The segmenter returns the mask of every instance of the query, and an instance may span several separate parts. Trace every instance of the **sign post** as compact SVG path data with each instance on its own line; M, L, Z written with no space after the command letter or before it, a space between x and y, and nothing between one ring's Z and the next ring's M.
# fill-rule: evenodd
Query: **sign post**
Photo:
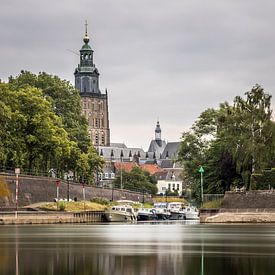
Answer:
M84 208L84 213L86 209L85 208L85 185L86 184L82 183L83 192L83 196Z
M57 201L57 210L58 210L59 196L59 190L60 180L58 180L56 181L56 185L57 191L56 189Z
M203 178L204 168L201 166L200 165L199 172L201 175L201 205L203 205Z
M16 209L15 213L15 217L17 220L18 210L18 194L19 184L19 180L20 168L15 168L16 180L15 195Z

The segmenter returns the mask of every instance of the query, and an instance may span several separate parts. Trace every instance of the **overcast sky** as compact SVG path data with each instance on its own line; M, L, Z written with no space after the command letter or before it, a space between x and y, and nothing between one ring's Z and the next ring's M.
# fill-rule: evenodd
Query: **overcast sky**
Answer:
M83 43L84 23L88 20L88 29L94 54L94 61L100 73L100 91L109 90L109 113L112 142L124 142L129 146L148 148L150 140L154 137L154 129L158 118L162 129L162 138L171 141L179 141L182 132L188 130L203 110L212 107L216 108L223 101L231 102L236 95L242 95L256 83L262 85L269 94L275 95L275 1L255 0L173 0L169 1L159 0L49 0L45 1L33 0L0 0L0 79L6 81L9 75L18 75L22 69L34 72L44 71L50 74L55 74L74 83L73 72L79 61L79 57L70 51L78 52ZM273 97L273 110L275 101Z

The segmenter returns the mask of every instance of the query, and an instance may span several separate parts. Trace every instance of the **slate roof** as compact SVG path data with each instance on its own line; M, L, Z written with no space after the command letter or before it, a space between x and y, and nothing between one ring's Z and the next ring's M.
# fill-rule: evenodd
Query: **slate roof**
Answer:
M163 140L151 140L150 145L148 150L148 154L149 152L154 153L155 151L156 158L160 158L161 155L166 146L166 142Z
M127 146L123 143L110 143L111 148L112 147L121 148L127 148Z
M175 182L176 181L182 180L182 171L178 170L174 170L170 169L172 170L167 170L155 173L155 176L157 180L172 180L174 178Z
M130 153L130 151L133 159L134 155L140 155L140 158L145 158L146 154L142 148L125 148L110 146L109 147L105 146L98 146L97 148L99 155L100 155L106 160L120 161L121 157L121 150L123 153L123 161L129 161L131 160Z
M161 158L163 159L167 158L168 155L168 159L172 159L176 158L179 151L180 146L180 142L168 142L166 145L166 146L163 151L162 154Z

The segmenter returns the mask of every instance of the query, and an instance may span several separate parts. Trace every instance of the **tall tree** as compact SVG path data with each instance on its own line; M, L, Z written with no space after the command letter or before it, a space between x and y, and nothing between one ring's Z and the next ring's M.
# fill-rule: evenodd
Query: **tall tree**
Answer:
M200 165L204 165L205 171L204 178L205 192L210 193L223 192L230 189L234 185L250 187L251 174L265 168L270 168L275 162L275 124L271 119L271 96L265 93L262 87L255 85L249 92L245 93L245 99L239 96L235 97L233 105L231 105L226 102L221 104L218 110L209 109L203 112L194 124L189 132L183 133L179 156L179 160L183 162L185 176L193 185L195 190L199 191L199 174L197 170Z

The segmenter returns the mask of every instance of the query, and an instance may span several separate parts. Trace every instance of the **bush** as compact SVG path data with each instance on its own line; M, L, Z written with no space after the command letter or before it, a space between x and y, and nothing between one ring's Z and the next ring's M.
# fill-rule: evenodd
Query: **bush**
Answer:
M9 197L10 195L10 191L6 182L5 178L1 176L0 179L0 198L2 198Z
M66 206L65 202L58 202L58 207L59 211L65 211L66 207Z

